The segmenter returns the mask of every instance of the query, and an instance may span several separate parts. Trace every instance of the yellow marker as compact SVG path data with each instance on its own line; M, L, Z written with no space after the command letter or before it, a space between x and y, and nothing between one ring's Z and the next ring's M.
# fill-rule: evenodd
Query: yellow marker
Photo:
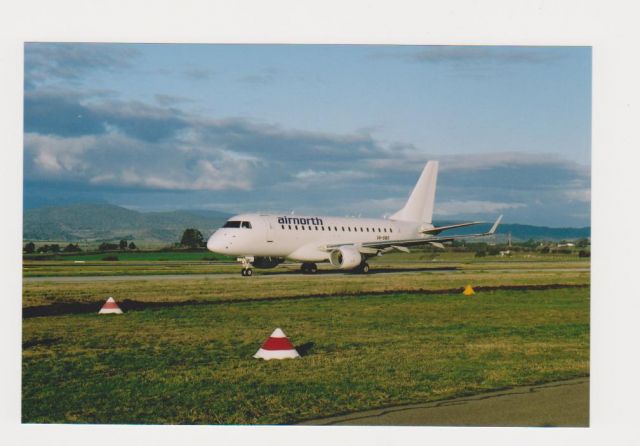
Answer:
M465 296L470 296L475 294L475 292L471 285L467 285L464 290L463 293Z

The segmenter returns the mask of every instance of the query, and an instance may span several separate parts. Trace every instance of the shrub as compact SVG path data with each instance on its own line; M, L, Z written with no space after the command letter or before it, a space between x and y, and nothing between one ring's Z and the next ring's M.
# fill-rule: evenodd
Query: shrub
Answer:
M116 250L120 247L119 246L118 244L104 242L99 246L99 250L102 251Z
M70 243L65 247L64 246L63 251L66 252L81 252L82 250L77 243L76 245Z

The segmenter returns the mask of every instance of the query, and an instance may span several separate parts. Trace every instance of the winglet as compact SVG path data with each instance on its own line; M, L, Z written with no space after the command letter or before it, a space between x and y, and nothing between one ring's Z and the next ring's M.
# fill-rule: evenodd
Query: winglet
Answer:
M494 234L502 219L503 215L500 215L497 219L492 227L487 234Z

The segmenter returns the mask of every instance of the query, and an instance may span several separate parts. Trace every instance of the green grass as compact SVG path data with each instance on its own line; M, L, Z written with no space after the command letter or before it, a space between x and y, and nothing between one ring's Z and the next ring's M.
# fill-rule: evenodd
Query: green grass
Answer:
M24 422L85 423L190 423L221 424L254 423L287 423L344 412L404 403L429 401L503 387L530 384L589 375L589 297L587 287L541 291L501 291L480 293L471 299L458 295L408 295L364 296L180 307L132 312L119 316L77 315L24 319L23 324L22 416ZM264 362L251 357L275 327L282 327L295 345L314 343L307 356L294 360Z
M116 256L121 261L129 262L130 261L200 261L205 260L209 261L220 260L228 260L235 261L235 257L226 256L203 250L204 251L120 251L81 253L39 254L25 255L24 258L28 261L33 258L44 257L48 260L34 260L34 262L53 261L67 262L82 261L100 261L107 256Z
M99 306L109 295L120 301L127 299L145 302L174 302L195 301L202 302L274 298L310 295L332 295L374 292L401 292L425 290L446 290L463 287L469 284L476 286L570 284L584 285L589 283L590 271L558 271L541 269L537 270L532 266L531 270L514 270L446 271L434 270L418 274L408 273L360 275L356 274L316 275L292 275L284 277L277 274L271 276L261 275L250 278L244 278L237 274L237 268L231 267L236 274L230 277L223 277L181 280L173 279L100 282L96 281L70 283L42 282L23 282L23 307L61 303L94 303Z

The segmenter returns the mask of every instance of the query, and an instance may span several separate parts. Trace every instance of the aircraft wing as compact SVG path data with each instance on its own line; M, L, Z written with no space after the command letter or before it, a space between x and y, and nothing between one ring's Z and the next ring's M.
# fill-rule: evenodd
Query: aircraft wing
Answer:
M456 228L464 227L481 224L485 222L478 221L474 221L476 222L470 222L457 224L438 227L434 227L434 228L421 231L422 233L427 234L432 234L436 235L443 231Z
M347 245L356 246L362 254L375 254L387 252L396 249L402 251L409 252L409 247L430 244L442 248L443 243L461 239L474 238L492 235L494 234L502 218L501 214L488 232L482 233L463 235L456 235L445 237L436 237L438 236L409 239L397 240L383 240L370 242L354 243L348 243L328 245L324 248L327 250L335 249ZM475 221L473 224L477 224Z

